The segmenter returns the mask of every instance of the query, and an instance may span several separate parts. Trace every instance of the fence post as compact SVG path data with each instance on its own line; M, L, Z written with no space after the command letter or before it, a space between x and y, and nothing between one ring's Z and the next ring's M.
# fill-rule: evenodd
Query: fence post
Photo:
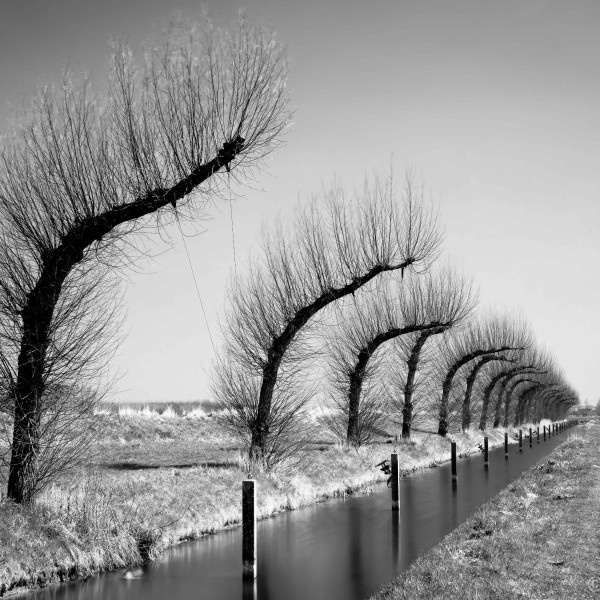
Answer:
M488 440L488 436L484 436L484 467L488 469L489 463L489 455Z
M391 478L392 500L392 511L400 511L399 480L398 453L391 453Z
M530 426L529 431L529 445L531 449L532 447L532 429Z
M505 458L508 458L509 456L508 443L508 432L505 432L504 438L504 442Z
M519 451L522 451L523 440L522 429L519 429Z
M244 480L242 483L242 547L243 579L252 579L256 578L257 572L257 540L256 497L255 484L254 480Z
M456 442L451 442L451 460L452 482L456 483L458 478L457 477L456 446Z
M537 440L538 445L540 442L540 429L538 425L537 428L537 436L536 434Z
M546 441L546 427L544 424L543 429L543 440Z

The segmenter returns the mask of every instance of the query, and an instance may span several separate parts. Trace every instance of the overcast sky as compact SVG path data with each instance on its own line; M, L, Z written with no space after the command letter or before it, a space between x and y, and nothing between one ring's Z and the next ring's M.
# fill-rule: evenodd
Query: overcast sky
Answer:
M392 163L398 177L408 166L417 169L440 212L446 231L445 253L481 285L481 305L522 309L542 342L554 353L566 376L584 400L595 401L600 397L598 385L600 330L600 234L600 3L595 0L512 1L448 0L411 1L293 0L222 0L204 4L220 24L231 22L242 7L252 19L272 27L287 46L290 66L289 84L296 112L284 146L270 157L252 189L234 203L233 214L238 272L244 269L249 249L256 248L262 224L338 178L352 188L365 174L388 170ZM7 132L11 108L18 108L37 83L56 81L66 63L84 66L101 87L111 36L126 36L133 46L166 26L174 11L200 15L201 3L185 0L1 0L0 5L0 131ZM121 401L173 401L208 398L212 347L182 244L178 242L139 274L130 274L125 293L127 335L113 365L122 374L112 398ZM187 241L213 337L218 344L218 320L234 260L229 207L217 207L203 234Z

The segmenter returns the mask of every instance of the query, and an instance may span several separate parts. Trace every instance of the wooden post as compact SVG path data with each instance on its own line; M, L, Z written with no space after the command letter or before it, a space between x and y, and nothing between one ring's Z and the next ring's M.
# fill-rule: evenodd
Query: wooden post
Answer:
M391 455L391 478L392 500L392 511L400 511L399 480L398 454L393 452Z
M532 447L532 429L530 426L529 431L529 445L531 449Z
M254 579L257 575L257 538L256 501L255 483L254 480L244 480L242 483L242 552L243 574L243 579Z
M507 458L507 460L509 456L508 443L508 432L505 432L504 438L504 442L505 458Z
M523 439L522 429L519 429L519 451L522 451Z
M540 442L540 429L538 425L537 428L537 436L536 434L537 440L538 445Z
M484 467L487 468L489 467L489 455L488 440L488 436L484 436Z
M543 429L543 440L546 441L546 427L544 424Z
M457 477L457 470L456 447L456 442L451 442L451 460L452 482L456 483L458 478Z

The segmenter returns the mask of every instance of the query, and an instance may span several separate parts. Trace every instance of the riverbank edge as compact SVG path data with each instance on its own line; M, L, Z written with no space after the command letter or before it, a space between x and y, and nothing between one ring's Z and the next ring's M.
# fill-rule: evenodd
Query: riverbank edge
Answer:
M83 580L105 573L125 568L124 564L112 564L97 566L91 569L82 565L82 561L74 560L70 566L56 565L52 568L28 568L28 576L0 582L0 598L19 598L31 591L60 584L68 581ZM350 479L345 479L336 487L327 491L317 490L313 495L294 497L288 493L284 496L287 499L265 513L257 515L259 520L270 518L277 514L303 508L320 503L332 498L338 498L357 493L370 493L373 486L386 481L387 476L378 471L372 477L373 465L370 470L361 472ZM224 524L200 531L191 536L184 536L161 545L159 553L183 543L196 540L241 526L241 515L240 518L227 519ZM403 477L426 469L437 467L450 461L450 441L454 439L461 441L465 434L455 433L442 438L448 445L447 454L428 464L420 464L417 459L413 465L404 463ZM504 430L488 430L490 440L489 445L490 449L503 446L504 440ZM483 432L470 432L469 442L477 441L479 436L483 442ZM510 428L509 444L516 444L515 434L517 430ZM148 561L140 560L131 562L125 567L132 568ZM406 440L398 440L398 450L400 451ZM391 454L392 444L385 445Z
M474 514L426 553L414 561L408 569L369 600L444 600L448 598L475 598L479 600L513 598L545 600L567 598L571 600L586 600L600 596L600 546L597 542L597 532L600 527L600 424L580 426L570 431L567 440L478 509Z

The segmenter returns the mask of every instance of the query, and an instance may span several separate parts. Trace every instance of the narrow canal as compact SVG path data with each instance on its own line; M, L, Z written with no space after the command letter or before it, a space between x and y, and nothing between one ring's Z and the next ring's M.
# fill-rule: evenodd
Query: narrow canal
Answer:
M567 437L564 433L529 447L529 440L524 440L522 453L516 444L510 444L510 458L505 460L503 448L491 449L489 470L484 469L482 454L458 460L458 486L452 487L449 463L402 480L400 489L401 507L400 514L391 512L391 492L384 484L377 486L374 494L332 500L307 508L282 514L258 523L258 579L253 583L243 583L241 575L241 529L232 530L172 548L158 561L145 566L138 579L124 580L122 571L101 575L84 582L74 582L27 594L27 600L164 600L202 599L211 600L337 600L361 600L376 592L396 575L406 569L415 558L437 543L486 501L551 451Z

